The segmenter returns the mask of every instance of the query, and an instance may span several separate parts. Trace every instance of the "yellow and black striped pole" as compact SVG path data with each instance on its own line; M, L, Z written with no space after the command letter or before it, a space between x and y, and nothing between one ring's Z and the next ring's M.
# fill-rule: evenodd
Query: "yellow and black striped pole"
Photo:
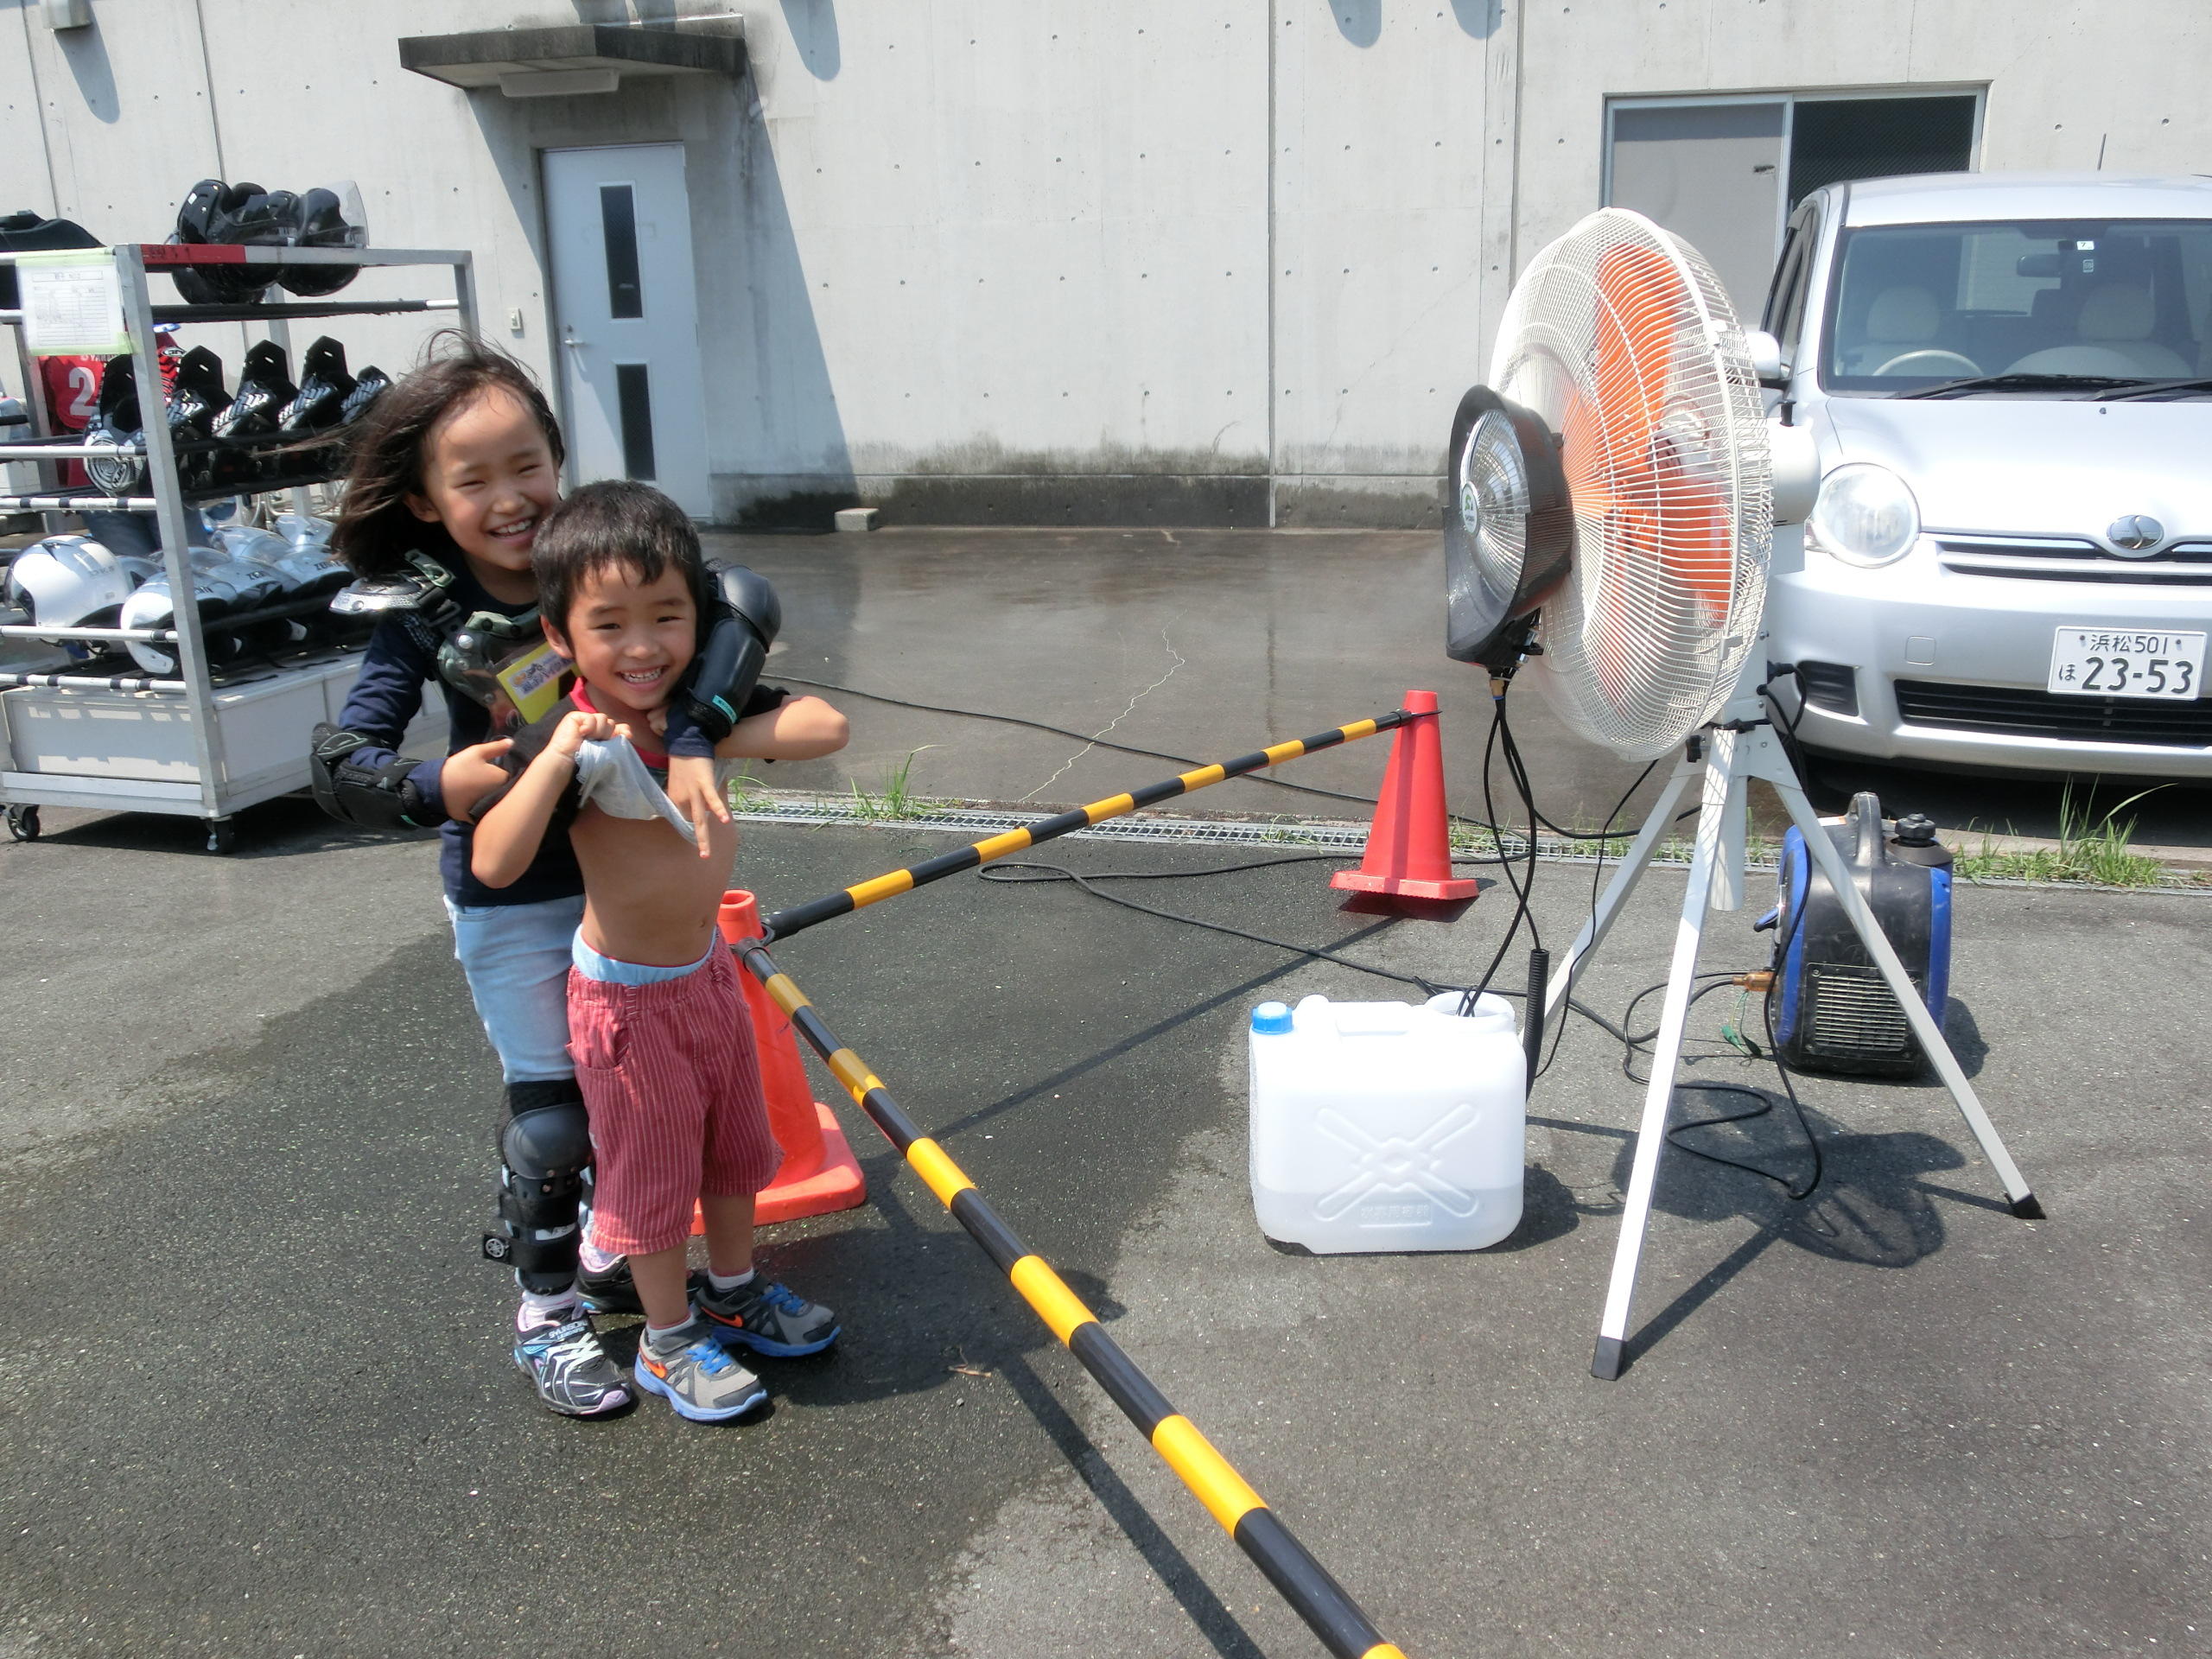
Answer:
M731 946L855 1102L1066 1347L1101 1385L1171 1468L1338 1659L1406 1659L1400 1648L1384 1640L1362 1611L1190 1421L1182 1416L1103 1329L1100 1322L1052 1267L1026 1246L983 1199L977 1187L934 1140L924 1135L859 1056L839 1043L798 986L780 970L760 940L750 940Z
M779 942L815 925L1098 823L1236 777L1406 724L1416 716L1402 709L1376 718L1352 722L1306 739L1289 741L1051 817L1037 823L992 836L930 861L886 874L771 914L763 919L764 939Z

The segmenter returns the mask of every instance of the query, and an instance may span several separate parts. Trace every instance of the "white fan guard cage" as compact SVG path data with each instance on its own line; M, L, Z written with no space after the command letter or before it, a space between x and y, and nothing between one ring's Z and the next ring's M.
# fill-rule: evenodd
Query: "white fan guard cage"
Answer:
M1542 609L1532 669L1547 696L1576 731L1633 760L1652 760L1671 750L1719 712L1758 638L1772 532L1770 454L1756 377L1732 308L1711 266L1688 245L1636 213L1611 207L1590 215L1537 255L1514 288L1502 322L1490 385L1537 415L1560 440L1577 537L1571 575Z

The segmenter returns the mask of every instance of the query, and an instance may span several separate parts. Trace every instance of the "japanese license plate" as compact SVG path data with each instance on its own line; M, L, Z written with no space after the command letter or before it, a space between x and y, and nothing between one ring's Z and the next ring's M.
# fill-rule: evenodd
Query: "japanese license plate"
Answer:
M2065 626L2056 628L2047 688L2050 693L2139 698L2189 699L2199 696L2205 663L2207 635L2204 632L2170 632Z

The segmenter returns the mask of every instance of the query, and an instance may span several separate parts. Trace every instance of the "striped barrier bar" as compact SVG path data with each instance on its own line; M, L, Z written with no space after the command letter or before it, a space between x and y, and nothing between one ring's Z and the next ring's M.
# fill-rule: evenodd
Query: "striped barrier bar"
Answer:
M763 920L765 941L780 941L813 925L1086 827L1239 776L1407 724L1416 716L1402 709L1376 718L1356 721L1306 739L1287 741L1228 761L1199 768L1129 792L1101 800L983 840L918 864L891 872L771 914Z
M1096 1318L1052 1267L1027 1247L983 1199L979 1190L935 1140L923 1134L863 1060L833 1035L803 992L780 970L761 941L753 939L731 947L855 1102L1058 1338L1096 1379L1181 1480L1338 1659L1406 1659L1401 1649L1384 1640L1357 1605L1191 1421L1179 1412L1109 1336Z

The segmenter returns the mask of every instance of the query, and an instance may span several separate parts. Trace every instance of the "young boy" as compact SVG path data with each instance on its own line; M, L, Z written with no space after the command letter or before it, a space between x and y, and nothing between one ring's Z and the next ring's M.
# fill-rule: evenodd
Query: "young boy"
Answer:
M589 1245L595 1255L626 1254L647 1322L635 1367L636 1382L693 1421L724 1421L758 1405L766 1390L728 1351L736 1345L778 1356L818 1352L839 1334L831 1313L755 1275L751 1254L755 1199L781 1159L768 1127L748 1015L715 918L737 847L735 826L708 817L706 846L656 785L652 726L695 652L705 574L696 535L680 507L648 486L615 480L574 493L537 529L532 556L546 637L579 676L569 712L547 717L518 748L543 746L474 830L472 866L478 880L499 887L525 871L550 824L567 812L587 898L569 984L570 1046L589 1118L597 1169ZM845 717L817 698L782 702L764 736L757 718L716 749L719 782L738 768L738 757L812 759L843 747ZM695 1304L687 1287L686 1245L695 1198L704 1215L711 1272Z

